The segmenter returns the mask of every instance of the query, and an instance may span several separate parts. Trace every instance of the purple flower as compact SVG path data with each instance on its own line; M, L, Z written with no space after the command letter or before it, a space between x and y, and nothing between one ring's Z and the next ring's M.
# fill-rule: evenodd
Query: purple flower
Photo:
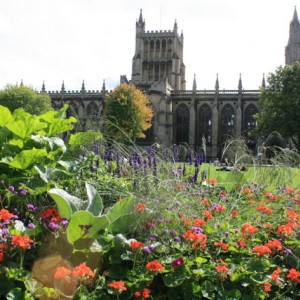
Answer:
M191 230L196 233L199 234L203 233L203 229L199 227L191 227Z
M68 220L64 219L61 221L61 225L63 226L67 226L68 224Z
M172 266L174 269L182 266L184 262L183 258L181 257L176 259L172 262Z
M10 191L13 193L15 190L14 186L9 186L8 189Z
M30 229L33 229L37 226L35 224L31 223L30 223L26 226Z
M176 230L173 229L169 232L173 235L176 235L177 231L176 233Z
M49 228L53 230L58 230L59 228L58 224L52 222L51 221L48 225Z
M174 236L174 241L179 242L181 241L181 238L177 236L175 238Z

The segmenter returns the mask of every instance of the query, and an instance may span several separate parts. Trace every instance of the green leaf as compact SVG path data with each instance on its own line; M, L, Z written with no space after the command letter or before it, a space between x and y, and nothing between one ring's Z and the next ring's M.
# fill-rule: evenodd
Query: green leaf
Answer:
M24 281L25 286L28 291L33 294L37 292L37 290L38 290L43 287L43 285L35 279L34 278L30 278Z
M9 300L24 300L24 293L21 288L16 288L12 289L6 296L6 299Z
M104 207L103 204L102 200L96 189L93 186L86 182L85 184L88 197L88 204L87 211L91 212L94 216L98 216L101 215L102 212Z
M28 150L24 150L15 156L13 159L3 158L2 161L3 162L14 168L20 169L23 170L27 169L35 164L42 158L47 156L47 153L45 149L36 149L35 148Z
M48 191L48 194L52 197L56 204L57 205L60 216L69 220L72 214L72 213L80 209L81 203L82 205L82 200L76 197L69 194L65 191L61 189L55 188Z
M35 116L25 112L22 110L15 110L13 114L14 120L14 121L7 124L6 127L12 132L16 135L23 139L31 137L31 134L46 127L45 123L40 122L39 118Z
M131 228L139 223L139 222L138 218L133 218L133 217L132 213L131 215L125 215L121 216L113 221L108 227L108 230L112 233L114 234L119 233L125 233L129 231L130 229Z
M202 257L197 257L196 256L195 261L198 265L204 264L203 263L207 262L207 259Z
M268 261L261 259L252 259L249 263L247 269L247 271L255 273L265 272L269 270L270 263Z
M10 122L14 121L13 120L10 110L6 107L0 105L0 127L2 127L7 126Z
M134 199L132 198L125 198L118 202L107 212L107 216L110 222L111 223L112 223L121 216L133 213L134 209L133 210Z
M172 272L168 273L163 276L163 281L166 286L171 287L175 287L179 286L185 281L187 277L182 268L179 271L179 269Z
M86 211L76 211L72 216L69 222L67 229L67 236L69 243L73 244L77 240L81 238L97 238L99 235L99 231L104 230L108 226L109 222L108 218L104 215L99 217L93 216L90 212Z

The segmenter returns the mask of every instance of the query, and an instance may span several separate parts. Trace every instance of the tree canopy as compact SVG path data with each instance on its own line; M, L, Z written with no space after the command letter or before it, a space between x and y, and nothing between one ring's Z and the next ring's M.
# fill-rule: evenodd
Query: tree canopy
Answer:
M152 126L151 121L152 121L153 113L150 103L147 97L143 92L132 85L123 83L118 86L106 97L104 113L106 120L104 127L104 133L108 136L116 140L121 141L130 138L134 140L137 138L141 138L145 137L143 132Z
M40 115L52 109L51 104L51 98L45 93L41 93L35 92L32 88L21 85L20 86L16 85L7 85L5 89L0 91L0 105L5 106L12 112L16 109L21 108L27 112L36 115Z
M295 64L277 68L274 73L270 73L267 78L268 86L262 89L260 101L260 112L257 117L258 123L257 132L260 134L267 135L274 131L278 132L285 138L291 138L299 150L300 142L300 66L300 62L296 62Z

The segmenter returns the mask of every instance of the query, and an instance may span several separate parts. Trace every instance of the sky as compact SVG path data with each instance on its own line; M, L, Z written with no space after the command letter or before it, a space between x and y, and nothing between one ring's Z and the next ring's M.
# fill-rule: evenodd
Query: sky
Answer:
M135 44L135 24L141 9L146 23L146 31L155 30L172 30L176 18L179 33L184 32L184 61L186 68L186 89L191 90L195 73L198 89L214 89L217 73L219 78L220 89L237 89L240 73L244 90L258 89L261 84L263 75L275 71L277 67L285 63L285 47L288 41L289 27L296 6L300 17L300 0L148 0L11 0L7 1L3 0L0 7L0 90L8 84L20 84L21 80L26 85L40 91L44 80L47 91L60 90L63 81L67 90L80 90L84 79L86 90L101 90L104 79L108 90L115 88L119 83L121 75L126 75L130 81Z

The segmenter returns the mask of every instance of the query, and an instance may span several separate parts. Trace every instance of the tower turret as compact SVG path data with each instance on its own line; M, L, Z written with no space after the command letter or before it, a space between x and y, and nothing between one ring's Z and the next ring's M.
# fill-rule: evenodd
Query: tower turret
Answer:
M300 60L300 23L299 21L296 6L295 8L292 21L290 22L289 37L288 43L285 50L285 63L289 65L294 63L295 62Z

